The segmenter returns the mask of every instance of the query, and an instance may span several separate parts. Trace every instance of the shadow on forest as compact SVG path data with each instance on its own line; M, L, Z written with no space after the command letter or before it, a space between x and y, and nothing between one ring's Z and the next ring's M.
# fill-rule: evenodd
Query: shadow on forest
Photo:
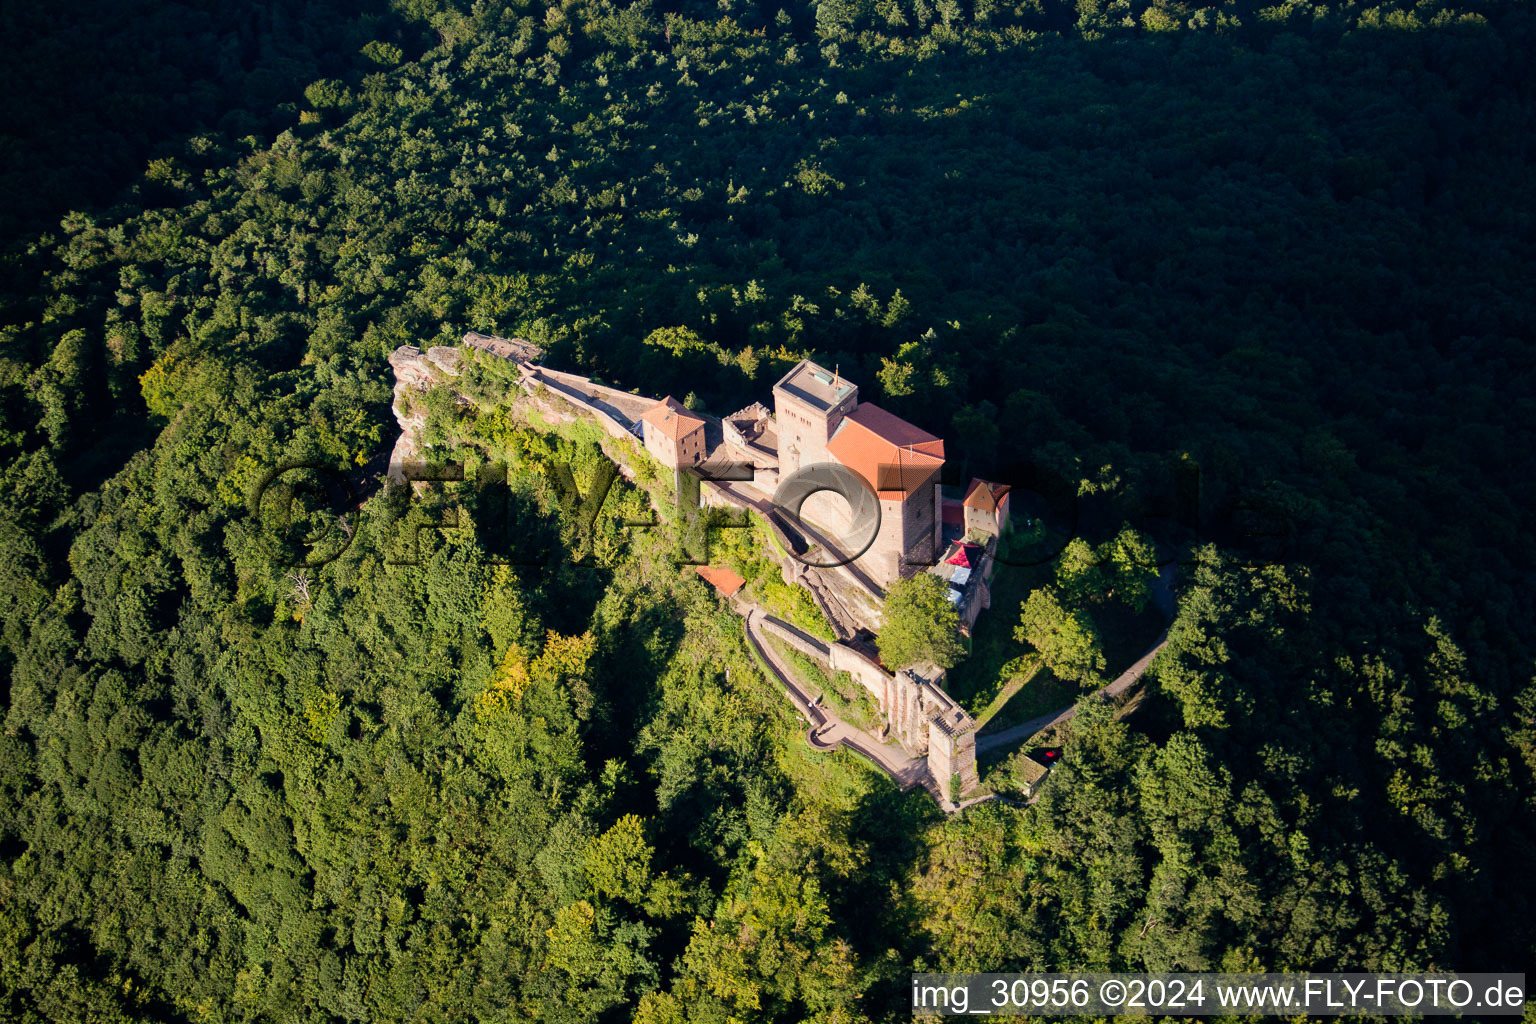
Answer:
M889 950L895 950L902 965L929 956L922 926L929 913L913 895L914 868L921 865L926 833L946 819L929 794L921 790L899 791L883 776L875 780L854 809L849 831L868 851L868 864L829 893L836 920L861 922L859 928L848 936L865 962L879 962ZM866 995L873 1005L864 1007L875 1020L910 1008L903 976L886 978Z
M655 116L636 132L636 149L677 156L689 182L733 181L753 190L753 201L737 205L709 192L681 210L677 230L700 239L687 255L692 276L722 290L765 277L833 281L842 295L808 294L819 313L802 315L801 344L857 374L868 396L946 436L981 469L995 456L984 442L945 429L962 403L992 402L1001 431L1029 448L1051 436L1052 419L1075 421L1083 439L1173 435L1180 419L1225 416L1205 389L1169 386L1180 376L1227 357L1240 338L1310 362L1318 318L1341 319L1376 334L1461 331L1465 309L1385 298L1376 238L1393 220L1461 199L1449 188L1481 143L1462 121L1434 111L1434 96L1400 98L1391 110L1372 106L1398 69L1424 63L1447 68L1477 63L1490 41L1478 28L1356 33L1340 44L1364 69L1328 97L1298 87L1318 70L1304 34L1262 21L1235 37L1193 32L1105 40L1051 39L1024 53L941 53L882 83L871 66L817 67L829 103L810 124L792 118L744 135L738 120L719 118L678 140L669 117ZM617 261L571 295L573 303L607 318L612 336L583 346L588 368L622 379L645 357L638 340L657 325L708 320L708 337L728 353L762 343L760 308L677 287L666 274L641 275ZM677 363L646 370L652 390L698 391L712 409L731 409L762 398L763 382ZM910 339L951 317L954 327L907 361L917 373L914 390L879 395L893 334ZM1521 88L1514 62L1492 61L1459 102ZM849 292L861 283L883 302L900 289L925 319L850 308ZM1093 370L1077 375L1067 350L1092 347L1100 356ZM1021 390L1052 395L1037 411L1014 398ZM948 386L922 386L929 364L942 365ZM1255 337L1255 322L1267 317L1285 324ZM622 297L610 294L608 280L630 286ZM1003 332L1007 346L980 343ZM1233 81L1213 94L1209 80ZM1422 117L1427 130L1404 132Z
M178 201L175 188L144 180L146 161L198 133L219 132L228 140L272 135L294 122L305 86L316 79L343 74L363 63L358 48L373 38L395 39L418 51L426 40L380 0L285 0L256 7L226 0L192 0L184 5L147 0L68 0L51 5L6 4L0 22L8 51L0 79L7 102L0 110L0 136L6 143L0 170L0 237L11 239L37 231L54 231L66 210L88 211L127 197L149 205Z

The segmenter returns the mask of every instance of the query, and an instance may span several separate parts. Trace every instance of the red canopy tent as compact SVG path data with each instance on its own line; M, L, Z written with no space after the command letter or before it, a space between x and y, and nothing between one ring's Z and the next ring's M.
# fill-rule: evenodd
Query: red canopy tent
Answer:
M947 559L945 563L973 569L977 565L982 549L980 545L972 544L961 544L954 555Z

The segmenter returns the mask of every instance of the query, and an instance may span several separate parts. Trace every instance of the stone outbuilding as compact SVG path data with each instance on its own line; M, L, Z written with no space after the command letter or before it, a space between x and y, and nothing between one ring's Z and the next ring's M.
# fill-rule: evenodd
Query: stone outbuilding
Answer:
M1000 537L1008 528L1010 501L1010 487L973 477L962 504L964 512L964 526L966 536L981 536Z
M640 416L643 442L646 449L664 465L673 469L700 464L706 453L706 421L692 413L670 396L666 396Z

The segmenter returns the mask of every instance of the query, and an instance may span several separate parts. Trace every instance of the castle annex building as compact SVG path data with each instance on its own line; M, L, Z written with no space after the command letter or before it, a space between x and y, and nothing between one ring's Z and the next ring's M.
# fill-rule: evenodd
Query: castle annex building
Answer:
M872 545L859 559L859 564L876 583L885 587L902 575L904 567L931 565L942 548L941 498L938 483L944 460L944 441L870 403L859 403L857 386L809 360L802 360L773 387L780 480L803 468L831 462L856 472L879 497L881 522ZM823 492L811 496L799 511L804 520L841 535L852 525L849 503L835 494Z
M706 452L706 421L693 414L671 396L667 396L645 411L640 418L643 445L663 464L673 468L696 465L704 459Z

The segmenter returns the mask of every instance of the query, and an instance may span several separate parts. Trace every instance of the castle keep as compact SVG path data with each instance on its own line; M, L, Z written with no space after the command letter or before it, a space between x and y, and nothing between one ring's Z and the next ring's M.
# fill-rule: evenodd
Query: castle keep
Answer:
M881 521L872 546L858 559L860 567L881 587L898 579L907 567L931 565L943 547L938 478L945 458L943 441L873 404L859 402L857 387L809 360L802 360L773 387L774 415L777 425L780 480L803 468L830 463L852 470L874 491L880 503ZM801 518L838 536L852 527L849 503L835 493L821 492L809 497L800 511Z

